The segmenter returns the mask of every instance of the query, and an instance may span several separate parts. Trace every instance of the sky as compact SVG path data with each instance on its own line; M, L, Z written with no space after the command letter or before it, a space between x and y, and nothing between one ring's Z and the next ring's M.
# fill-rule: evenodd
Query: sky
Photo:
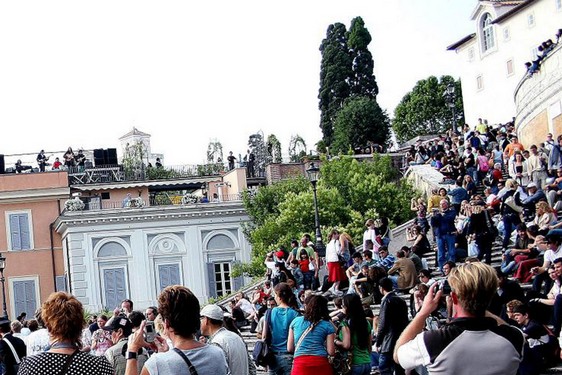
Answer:
M274 133L281 143L283 154L287 154L291 136L299 134L311 149L322 136L319 126L318 93L321 56L319 46L330 24L341 22L348 28L353 17L361 16L373 39L369 47L373 57L379 91L378 102L392 116L395 107L419 79L447 74L459 78L455 52L446 51L447 46L472 32L474 27L469 15L477 4L476 0L303 0L267 1L263 0L167 1L18 1L0 2L0 127L0 154L36 153L43 148L47 154L66 149L120 148L118 138L135 128L151 135L151 151L165 154L164 164L171 165L204 163L209 141L221 141L225 157L231 150L236 155L245 153L249 135L260 131L266 136Z

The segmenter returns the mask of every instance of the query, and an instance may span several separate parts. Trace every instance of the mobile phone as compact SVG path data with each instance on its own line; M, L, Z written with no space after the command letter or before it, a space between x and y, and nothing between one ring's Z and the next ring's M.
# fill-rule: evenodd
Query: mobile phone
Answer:
M144 329L145 335L145 341L149 343L150 343L154 342L156 336L156 332L154 326L154 322L152 321L147 321Z

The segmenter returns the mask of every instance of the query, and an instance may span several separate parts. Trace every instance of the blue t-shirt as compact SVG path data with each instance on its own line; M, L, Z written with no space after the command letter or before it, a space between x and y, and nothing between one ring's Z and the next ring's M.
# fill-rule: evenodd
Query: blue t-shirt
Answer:
M275 352L287 352L287 342L289 330L289 326L293 320L299 315L298 312L291 308L274 307L271 312L270 324L270 331L272 334L272 339L270 348Z
M328 354L325 345L327 336L336 332L335 328L332 323L322 320L308 333L294 355L296 357L303 355L322 356L326 357ZM302 335L311 324L312 323L304 319L305 318L301 316L295 319L294 319L290 326L294 333L295 348Z

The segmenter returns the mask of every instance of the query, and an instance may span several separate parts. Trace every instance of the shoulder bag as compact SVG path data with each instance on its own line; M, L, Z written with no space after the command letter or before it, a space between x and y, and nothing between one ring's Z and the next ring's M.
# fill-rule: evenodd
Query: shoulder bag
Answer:
M346 375L351 374L352 358L352 349L345 351L336 347L336 351L334 355L328 358L333 370L334 375ZM344 323L342 322L338 327L336 334L336 337L338 337Z
M317 324L318 323L313 323L315 324L311 324L304 332L299 339L295 347L294 351L296 354L296 352L301 345L304 339L314 328Z
M180 349L176 348L172 349L178 354L180 355L187 365L189 370L189 374L192 375L198 375L198 373L197 371L191 362L185 354Z
M265 339L259 340L256 341L252 354L253 359L256 365L266 367L270 365L274 359L273 354L270 349L271 339L272 334L270 329L271 315L272 309L266 311L265 320L265 325L266 335Z

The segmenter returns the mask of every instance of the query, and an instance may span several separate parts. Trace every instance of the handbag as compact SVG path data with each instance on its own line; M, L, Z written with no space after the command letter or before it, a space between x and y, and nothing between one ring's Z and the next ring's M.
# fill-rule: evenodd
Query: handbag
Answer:
M351 350L346 351L340 350L336 348L335 354L328 357L329 362L333 370L334 375L347 375L351 373L352 359L352 354ZM336 337L338 337L342 326L341 323L336 332Z
M270 349L271 338L270 325L271 314L271 310L267 310L265 320L266 338L262 340L257 340L254 347L252 354L253 359L255 363L259 366L266 367L270 365L274 359L274 356Z
M498 236L499 232L497 228L494 224L489 215L489 212L486 210L484 211L485 215L486 222L488 229L488 231L492 238L494 239Z

